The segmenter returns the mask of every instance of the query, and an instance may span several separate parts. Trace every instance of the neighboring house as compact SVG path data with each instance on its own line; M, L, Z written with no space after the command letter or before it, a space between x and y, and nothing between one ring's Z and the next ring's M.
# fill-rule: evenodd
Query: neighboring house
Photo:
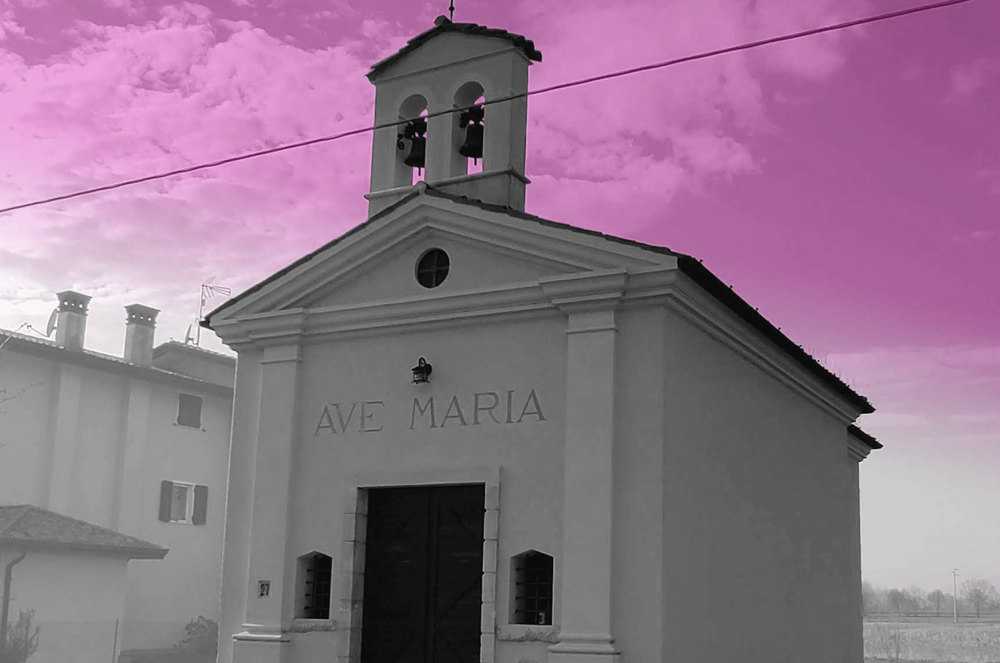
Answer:
M0 504L31 504L152 542L172 551L160 564L129 564L121 645L127 650L168 648L185 638L185 624L201 615L214 620L218 618L224 510L235 359L173 341L154 347L155 309L139 305L127 306L124 356L117 357L84 349L89 297L70 291L60 293L54 341L0 330L0 340L11 337L0 354L0 385L18 396L4 404L0 418ZM81 615L87 615L86 604L78 606Z
M376 94L369 219L218 308L204 322L240 355L234 404L219 646L219 663L360 663L449 661L585 663L695 661L862 663L859 461L880 444L853 425L872 405L810 356L692 257L525 214L525 98L485 106L484 121L441 112L527 92L529 64L542 56L523 36L443 19L369 72ZM482 158L482 173L470 173L473 158ZM427 181L412 184L418 166Z
M127 569L139 566L159 567L163 564L135 560L163 560L169 550L154 544L32 505L0 506L0 571L9 581L0 586L0 607L7 598L7 610L0 609L0 614L9 614L11 622L16 622L21 611L34 610L33 624L39 627L38 649L30 659L31 663L103 662L115 660L114 654L121 651L121 623L124 616L127 587Z

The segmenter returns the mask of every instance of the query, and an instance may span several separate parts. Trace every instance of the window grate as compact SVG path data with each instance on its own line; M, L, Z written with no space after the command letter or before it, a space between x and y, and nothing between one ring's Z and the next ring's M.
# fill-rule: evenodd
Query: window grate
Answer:
M553 560L551 556L535 551L530 551L516 557L514 561L514 606L513 623L521 624L552 625L552 604Z

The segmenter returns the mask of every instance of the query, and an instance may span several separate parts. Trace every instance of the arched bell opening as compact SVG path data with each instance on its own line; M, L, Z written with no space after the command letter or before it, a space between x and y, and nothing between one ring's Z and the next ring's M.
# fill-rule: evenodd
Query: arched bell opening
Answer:
M411 185L424 179L424 170L426 165L427 127L427 101L422 95L416 94L409 97L401 106L398 120L408 122L397 126L396 155L397 162L395 186Z
M455 176L483 172L485 168L485 129L484 114L485 92L481 84L471 81L458 88L454 101L455 108L462 110L454 114L452 129L452 162L451 175Z

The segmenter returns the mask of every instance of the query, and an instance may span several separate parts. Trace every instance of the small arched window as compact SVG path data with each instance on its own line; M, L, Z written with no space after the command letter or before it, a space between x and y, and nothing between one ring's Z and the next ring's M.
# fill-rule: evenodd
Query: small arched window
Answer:
M297 565L296 617L307 619L330 619L331 588L332 582L332 559L327 555L317 552L312 552L298 557Z
M512 602L510 624L552 625L553 589L553 557L533 549L511 557Z

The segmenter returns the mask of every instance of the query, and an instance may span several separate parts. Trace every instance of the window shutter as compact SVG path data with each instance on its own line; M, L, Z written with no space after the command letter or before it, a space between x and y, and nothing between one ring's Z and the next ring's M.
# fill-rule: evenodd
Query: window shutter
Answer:
M204 525L207 520L207 507L208 487L203 485L196 485L194 491L194 506L192 520L194 525Z
M170 522L171 504L173 488L173 483L164 479L161 483L159 510L159 520L163 522Z

